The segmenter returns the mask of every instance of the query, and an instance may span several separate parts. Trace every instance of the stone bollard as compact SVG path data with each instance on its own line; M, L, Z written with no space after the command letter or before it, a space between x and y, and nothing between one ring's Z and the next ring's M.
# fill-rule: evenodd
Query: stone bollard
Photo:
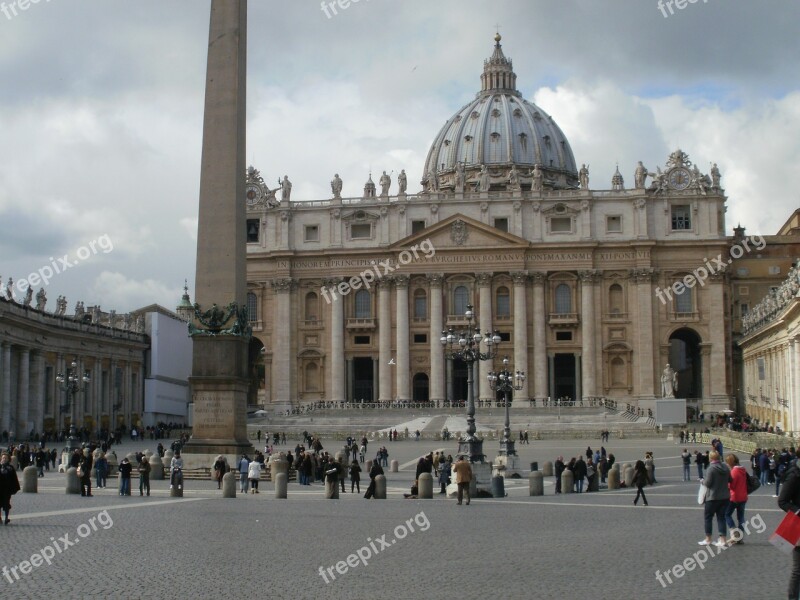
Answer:
M608 472L607 476L608 490L619 489L620 485L620 478L619 465L615 463Z
M572 471L568 469L565 469L562 474L561 479L561 488L562 494L569 494L574 493L574 475Z
M269 462L270 476L271 481L275 482L277 475L282 474L286 475L288 479L289 464L281 452L279 455L271 457Z
M334 479L324 475L325 479L325 495L326 499L339 499L339 485L338 478Z
M151 457L154 453L149 449L147 449L144 451L144 455L147 457L148 461L148 463Z
M80 485L80 481L77 475L77 469L74 467L69 467L66 472L66 494L80 494L81 490Z
M369 473L371 470L373 464L373 460L369 459L370 460L366 460L364 470L365 473Z
M183 497L183 490L185 483L181 472L180 476L175 476L175 484L170 487L170 497Z
M550 477L554 475L554 467L553 462L549 461L543 463L543 465L542 472L545 477Z
M236 498L236 494L237 480L236 475L232 472L228 472L223 475L222 482L222 498Z
M38 468L34 466L28 466L23 470L22 483L22 493L38 493Z
M110 478L117 474L118 470L118 460L115 452L111 451L106 453L107 467L107 476Z
M498 475L491 478L491 489L493 498L505 498L504 483L504 477Z
M288 476L286 472L280 472L275 475L273 479L275 487L275 498L280 499L287 499L287 488Z
M149 463L151 468L150 475L150 480L164 480L164 469L163 464L160 458L156 453L149 458Z
M633 467L629 464L625 464L623 467L623 476L626 487L630 488L633 484L634 471Z
M390 464L390 472L395 473L399 472L399 462L396 460L392 460Z
M544 496L543 487L543 481L544 473L539 471L530 473L529 478L529 496ZM562 478L562 486L563 484L563 476Z
M419 475L418 484L418 498L423 499L433 499L433 482L432 477L430 473L423 473Z
M374 480L375 484L373 495L373 499L386 499L387 491L387 486L386 479L384 475L377 475Z
M134 471L137 464L139 464L136 458L136 454L132 452L128 453L126 457L133 466L134 464Z
M595 473L590 482L587 488L587 492L599 492L599 487L601 476L598 470L596 468Z
M174 451L167 449L162 459L162 463L165 470L169 470L171 467L171 461L174 456Z

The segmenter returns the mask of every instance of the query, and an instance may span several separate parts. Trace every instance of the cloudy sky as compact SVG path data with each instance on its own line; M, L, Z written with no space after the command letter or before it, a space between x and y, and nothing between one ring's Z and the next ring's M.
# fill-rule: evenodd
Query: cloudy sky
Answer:
M800 162L800 66L797 35L800 6L795 0L760 2L709 0L661 10L655 0L362 0L324 11L318 0L249 0L248 158L271 184L286 173L293 182L293 199L325 199L334 171L344 179L344 195L360 195L369 172L408 170L410 192L418 191L422 165L432 139L446 120L479 91L483 60L491 54L496 24L507 56L513 58L521 93L551 114L568 137L578 163L590 164L592 188L607 189L617 162L629 185L638 159L653 170L678 146L704 171L717 161L728 196L727 231L740 222L750 233L773 234L800 203L795 183ZM155 302L171 308L179 302L184 279L194 280L203 100L210 0L41 0L22 11L15 2L0 0L0 276L17 279L47 267L58 271L47 284L48 309L62 293L72 309L77 300L122 312Z

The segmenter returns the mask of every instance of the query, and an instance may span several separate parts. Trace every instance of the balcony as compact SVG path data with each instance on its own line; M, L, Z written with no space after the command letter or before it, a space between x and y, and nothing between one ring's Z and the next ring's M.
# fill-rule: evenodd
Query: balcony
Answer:
M549 313L549 325L552 327L573 327L578 325L579 321L578 313Z
M352 331L372 331L376 329L376 319L372 318L348 318L346 321L346 329Z
M303 330L307 330L324 329L324 322L321 320L312 317L305 320L301 322Z
M687 322L697 322L701 319L698 311L684 312L679 312L673 311L669 313L669 317L670 321Z
M448 315L446 323L447 327L465 327L469 324L469 319L462 314L460 315ZM474 317L473 320L474 323Z

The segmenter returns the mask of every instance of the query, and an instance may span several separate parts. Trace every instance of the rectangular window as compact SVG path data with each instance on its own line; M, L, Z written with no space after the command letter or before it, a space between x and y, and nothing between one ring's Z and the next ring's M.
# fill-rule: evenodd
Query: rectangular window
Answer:
M363 223L359 224L351 224L351 239L367 239L371 238L372 232L372 227L370 223Z
M319 225L306 225L304 229L304 242L315 242L319 241Z
M511 336L510 332L499 332L499 335L501 342L510 342L511 340Z
M505 232L509 232L509 223L508 218L494 218L494 227L499 230Z
M550 233L572 233L572 217L554 217L550 219Z
M681 294L675 294L675 312L680 313L692 313L693 309L692 290L689 288L684 288Z
M356 335L358 336L354 336L354 344L361 345L369 345L371 342L371 336L370 336Z
M426 226L425 220L411 220L411 234L415 234L420 232L424 230Z
M413 339L414 343L417 344L427 344L427 334L414 334Z
M247 243L259 243L260 219L247 219Z
M572 332L570 331L556 331L556 341L572 341Z
M772 275L778 275L782 272L780 266L769 266L769 274Z
M691 218L689 205L674 205L672 208L672 230L691 230Z
M607 216L607 233L622 233L622 217L617 215L618 216Z
M414 318L419 319L423 319L427 318L427 297L424 295L417 295L414 299Z
M743 302L740 306L740 317L743 317L747 315L749 311L749 304Z

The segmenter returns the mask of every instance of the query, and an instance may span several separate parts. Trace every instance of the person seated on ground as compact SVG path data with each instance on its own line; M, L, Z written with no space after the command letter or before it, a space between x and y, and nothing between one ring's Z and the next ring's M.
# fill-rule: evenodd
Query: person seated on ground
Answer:
M403 494L405 499L417 499L418 497L418 480L415 480L412 484L410 490L410 494Z

